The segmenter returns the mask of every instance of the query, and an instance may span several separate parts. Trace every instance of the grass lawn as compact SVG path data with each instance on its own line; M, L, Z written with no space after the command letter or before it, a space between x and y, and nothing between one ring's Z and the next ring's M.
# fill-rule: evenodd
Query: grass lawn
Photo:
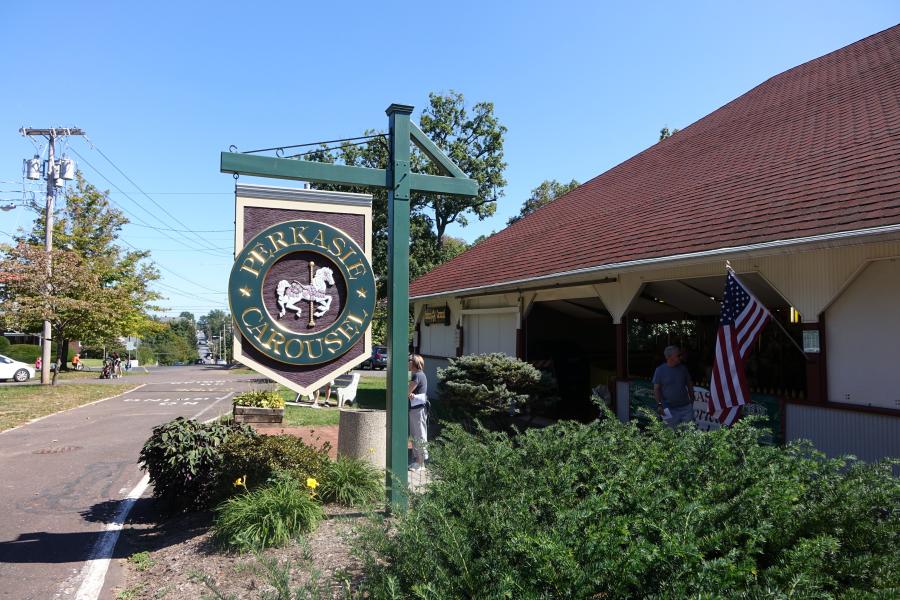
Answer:
M74 384L51 386L43 386L39 384L19 386L5 385L0 384L0 431L25 423L36 418L85 404L100 399L117 395L135 386L123 383L110 385Z
M283 425L288 426L310 426L337 425L339 420L339 410L335 408L314 408L303 406L286 406ZM386 405L385 393L386 377L369 377L363 376L360 380L355 401L353 406L360 408L385 410ZM286 401L293 401L296 393L280 385L278 391ZM332 394L332 402L336 402L335 396Z

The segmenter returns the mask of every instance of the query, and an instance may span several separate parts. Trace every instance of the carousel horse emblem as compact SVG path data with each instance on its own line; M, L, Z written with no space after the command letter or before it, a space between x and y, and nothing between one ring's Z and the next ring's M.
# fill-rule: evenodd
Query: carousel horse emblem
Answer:
M279 319L285 316L287 310L295 311L295 319L299 318L302 312L302 307L297 304L303 301L310 302L308 327L315 326L315 317L321 317L327 312L333 299L331 294L326 293L327 288L335 285L332 268L326 267L315 269L315 263L310 261L309 266L311 284L304 284L296 280L280 280L276 287L279 309Z

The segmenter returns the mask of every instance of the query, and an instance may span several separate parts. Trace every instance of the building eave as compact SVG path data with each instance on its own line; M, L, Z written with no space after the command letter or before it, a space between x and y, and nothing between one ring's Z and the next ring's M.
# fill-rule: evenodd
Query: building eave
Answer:
M824 234L805 237L770 241L733 247L727 247L696 252L611 263L481 286L448 290L427 294L411 296L410 301L424 300L450 296L484 295L488 292L505 293L521 291L532 291L549 288L564 281L566 285L577 283L576 279L617 271L631 271L670 265L681 265L716 258L726 259L739 256L758 256L776 253L801 247L808 250L854 244L862 240L866 242L875 241L871 239L879 236L890 237L900 237L900 223L890 225ZM587 279L584 284L592 283Z

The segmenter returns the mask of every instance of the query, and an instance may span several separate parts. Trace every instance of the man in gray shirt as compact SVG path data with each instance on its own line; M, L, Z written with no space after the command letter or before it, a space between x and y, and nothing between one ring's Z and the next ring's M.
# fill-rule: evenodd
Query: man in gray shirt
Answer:
M664 351L666 362L656 368L652 381L658 412L662 418L667 408L671 416L667 423L670 427L674 428L681 423L693 423L693 399L694 395L692 382L688 369L680 361L680 349L676 346L668 346Z

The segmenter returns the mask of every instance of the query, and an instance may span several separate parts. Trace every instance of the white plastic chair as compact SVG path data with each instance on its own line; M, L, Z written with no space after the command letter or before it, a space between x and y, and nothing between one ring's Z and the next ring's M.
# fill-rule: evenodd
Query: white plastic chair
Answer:
M339 408L343 407L345 403L352 403L355 399L360 378L359 373L353 373L348 384L343 387L334 388L337 394Z

